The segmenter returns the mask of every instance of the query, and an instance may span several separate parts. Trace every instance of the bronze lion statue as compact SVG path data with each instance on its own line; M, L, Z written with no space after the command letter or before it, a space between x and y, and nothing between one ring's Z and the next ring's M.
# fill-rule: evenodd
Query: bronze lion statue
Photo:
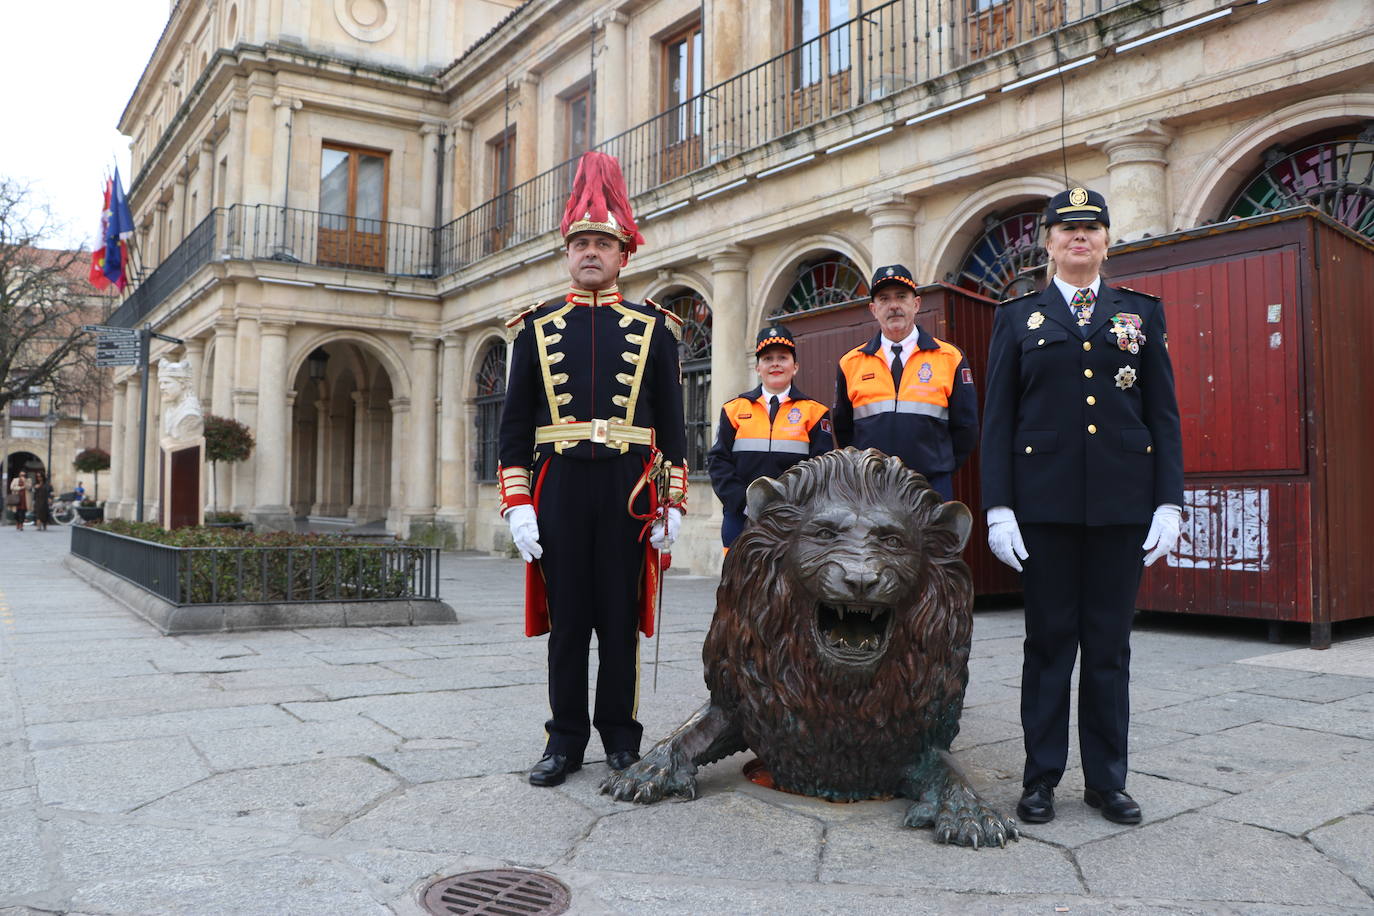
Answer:
M987 806L952 763L948 751L959 729L971 641L973 588L961 552L972 528L969 510L959 502L944 502L922 477L879 451L847 448L800 463L776 479L762 478L750 485L747 502L751 522L727 555L703 658L711 700L634 765L605 779L600 791L621 800L650 803L671 795L695 798L697 768L749 748L763 761L779 789L836 801L902 796L912 801L903 820L908 827L933 827L937 841L971 846L1002 845L1020 836L1015 823Z

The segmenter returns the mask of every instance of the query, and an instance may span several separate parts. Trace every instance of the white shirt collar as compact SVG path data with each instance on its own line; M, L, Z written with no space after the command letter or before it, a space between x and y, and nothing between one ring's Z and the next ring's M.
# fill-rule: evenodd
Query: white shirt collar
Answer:
M776 395L779 399L779 405L791 399L790 396L791 387L790 385ZM764 403L768 404L773 396L761 384L761 398Z
M893 361L894 355L892 348L895 343L901 343L900 351L904 364L910 359L911 355L918 351L919 345L920 328L917 324L906 338L899 342L893 341L884 336L881 337L881 348L890 367Z
M1056 274L1052 280L1063 296L1066 305L1071 302L1074 294L1080 289L1085 288L1090 288L1093 292L1095 298L1100 291L1101 281L1100 275L1096 276L1090 284L1086 287L1076 287L1064 281Z

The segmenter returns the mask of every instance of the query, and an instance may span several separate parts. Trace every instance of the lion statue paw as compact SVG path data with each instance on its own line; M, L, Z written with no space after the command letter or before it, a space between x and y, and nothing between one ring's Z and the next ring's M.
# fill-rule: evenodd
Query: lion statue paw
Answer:
M688 761L682 759L670 749L660 745L653 749L640 760L621 771L613 772L602 781L599 791L618 800L650 805L672 795L694 800L697 794L695 777L696 767Z

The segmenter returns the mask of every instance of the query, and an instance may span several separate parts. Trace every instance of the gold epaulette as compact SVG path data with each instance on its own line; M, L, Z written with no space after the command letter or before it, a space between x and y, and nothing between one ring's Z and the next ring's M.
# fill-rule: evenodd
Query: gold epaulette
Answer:
M1129 292L1158 301L1162 301L1162 297L1152 294L1137 290L1124 286L1116 286L1117 289Z
M505 324L505 336L508 342L512 342L518 336L523 325L524 320L530 315L546 304L543 300L520 312Z
M667 309L651 299L646 298L646 304L656 310L667 319L665 325L679 343L682 339L684 320L672 311Z

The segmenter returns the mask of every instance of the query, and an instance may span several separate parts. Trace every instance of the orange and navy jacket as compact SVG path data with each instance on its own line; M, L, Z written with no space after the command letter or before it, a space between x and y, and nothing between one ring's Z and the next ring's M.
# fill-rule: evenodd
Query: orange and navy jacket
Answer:
M824 405L807 397L794 386L770 424L767 398L760 385L729 401L722 407L716 440L709 452L707 465L713 488L727 512L741 514L745 507L745 496L748 485L761 476L775 477L799 462L832 450L829 411Z
M970 455L978 440L978 412L972 373L960 349L937 339L922 329L918 332L917 351L905 358L900 392L895 392L888 354L881 349L886 343L880 332L869 342L846 353L839 361L833 417L834 436L837 447L875 448L901 459L909 468L928 476L956 471Z

